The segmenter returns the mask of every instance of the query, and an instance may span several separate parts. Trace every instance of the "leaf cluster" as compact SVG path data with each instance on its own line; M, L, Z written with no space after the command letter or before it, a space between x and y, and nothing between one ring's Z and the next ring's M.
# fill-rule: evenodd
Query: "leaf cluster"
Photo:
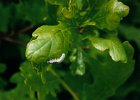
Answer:
M63 96L67 98L67 100L71 99L78 100L105 100L110 97L115 98L119 100L127 95L132 91L139 91L139 81L137 77L136 83L133 82L129 84L125 81L130 77L134 70L134 64L135 62L133 57L135 48L134 49L128 41L134 41L140 49L139 35L135 35L132 33L139 33L138 29L132 26L120 25L120 21L129 14L129 7L123 3L117 0L38 0L32 1L26 0L22 0L18 3L6 4L0 3L0 32L4 34L11 30L16 31L16 26L19 22L22 27L27 25L25 24L30 24L34 27L39 26L32 34L30 41L29 40L29 35L23 34L18 35L18 39L28 42L25 51L25 47L17 46L21 57L24 61L19 66L20 71L16 73L10 78L10 82L17 85L12 89L7 91L2 87L6 87L7 83L1 76L0 79L0 99L5 100L19 100L19 95L22 100L54 100L65 99L59 96ZM6 69L6 64L0 64L0 73L4 73ZM65 91L71 96L69 97L63 93ZM119 37L120 36L126 37L124 40ZM122 0L123 2L128 3L128 0ZM136 60L136 64L138 64L139 60ZM123 86L124 82L128 85ZM53 63L49 63L49 61L53 61ZM28 61L25 60L25 55L26 57ZM64 57L61 56L64 54ZM138 0L135 1L139 2ZM130 12L131 15L131 9Z

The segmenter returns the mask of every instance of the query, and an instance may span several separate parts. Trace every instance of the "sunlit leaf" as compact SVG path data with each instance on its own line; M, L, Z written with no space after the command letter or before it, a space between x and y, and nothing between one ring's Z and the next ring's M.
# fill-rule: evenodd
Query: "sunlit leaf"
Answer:
M117 0L103 0L103 2L100 0L95 3L95 4L97 7L97 10L96 7L92 9L96 9L94 10L97 12L93 13L92 19L91 20L96 23L96 26L101 29L104 29L113 30L117 28L119 24L123 17L126 17L124 16L128 15L129 9L129 7L125 5L121 2L120 2ZM100 6L97 6L98 4Z
M93 37L90 39L92 43L95 48L101 51L109 50L109 53L111 57L114 61L121 61L125 63L127 62L127 59L126 54L124 48L120 42L119 40L115 39L106 39Z
M69 30L65 29L65 27L61 24L60 24L56 26L51 26L45 25L40 27L36 30L34 31L32 36L33 36L31 40L27 45L26 51L26 55L27 59L33 62L41 62L39 63L43 62L46 62L48 60L58 58L63 54L61 53L67 53L69 48L70 42L72 41L71 38L71 32Z
M88 59L90 60L89 63L91 64L90 69L91 67L91 72L94 78L94 81L92 85L86 85L84 89L85 91L83 95L87 98L82 100L90 100L94 98L94 100L105 100L109 97L115 94L116 89L125 82L132 73L134 68L134 59L133 61L132 56L130 58L129 55L134 55L133 54L134 52L132 46L127 42L124 43L125 50L127 50L127 57L129 57L129 59L127 63L115 62L111 60L107 53L105 53L99 56L106 58L102 60L104 61L100 61L96 59ZM91 54L90 56L92 56Z

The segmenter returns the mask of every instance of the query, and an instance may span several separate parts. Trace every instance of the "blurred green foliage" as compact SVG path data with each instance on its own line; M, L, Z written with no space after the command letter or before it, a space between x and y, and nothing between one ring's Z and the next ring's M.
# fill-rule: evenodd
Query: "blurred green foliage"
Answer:
M76 100L125 100L140 100L140 78L139 80L140 72L140 0L121 0L123 3L113 0L73 0L13 0L9 1L4 0L0 2L0 100L70 100L73 98ZM42 43L51 43L46 38L49 34L54 47L53 51L49 49L50 45L44 46L44 51L36 55L32 54L36 59L30 59L32 63L26 60L25 55L26 44L29 42L33 46L32 48L38 48L38 44L42 47ZM66 59L60 64L46 64L46 60L52 59L53 57L58 58L64 51L66 54ZM31 38L31 33L38 27L47 23L46 30L40 28L42 33L37 33ZM48 30L52 28L47 26L51 25L57 30L50 33ZM39 40L44 42L38 42L38 38L36 40L36 34L39 36ZM41 56L45 54L47 57L42 60ZM130 11L128 15L128 7L125 5L129 5ZM56 24L61 22L61 26ZM73 44L68 42L73 40ZM47 34L43 33L47 30ZM81 35L73 35L77 33ZM34 43L34 38L37 42ZM122 19L121 25L119 24ZM70 44L70 47L66 46ZM50 55L47 55L49 51ZM33 50L35 53L36 49ZM53 56L50 56L51 53ZM69 35L65 33L69 33Z

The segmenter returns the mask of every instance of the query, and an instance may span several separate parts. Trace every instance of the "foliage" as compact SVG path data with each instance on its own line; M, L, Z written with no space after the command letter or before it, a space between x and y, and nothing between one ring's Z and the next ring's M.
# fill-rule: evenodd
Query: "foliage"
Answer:
M0 41L1 54L0 59L0 100L20 100L31 100L72 100L70 99L78 100L104 100L108 99L115 100L127 100L127 96L132 92L140 93L139 88L140 82L138 77L140 56L139 54L140 46L140 30L134 26L139 26L139 15L135 13L135 20L131 18L131 9L129 14L129 7L123 3L124 2L134 9L129 0L123 0L121 2L117 0L33 0L21 0L17 2L13 0L12 4L4 1L0 2ZM11 88L6 89L9 83L16 85ZM128 15L128 17L123 20L123 24L120 25L120 21ZM132 2L138 2L137 7L138 9L139 1L137 0ZM136 69L138 69L137 72L134 68L134 64ZM134 12L138 13L139 9ZM7 44L8 49L5 48Z

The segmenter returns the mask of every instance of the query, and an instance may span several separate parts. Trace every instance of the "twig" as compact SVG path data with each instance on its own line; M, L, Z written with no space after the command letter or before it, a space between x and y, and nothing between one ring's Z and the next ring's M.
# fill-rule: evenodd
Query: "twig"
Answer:
M8 42L15 43L13 44L25 45L26 43L22 41L15 40L9 37L6 37L2 39Z
M28 31L32 29L33 27L33 25L30 25L22 29L17 32L12 32L9 34L2 36L0 36L0 40L5 40L5 41L17 44L21 45L25 45L26 43L18 40L12 39L12 36L20 34Z
M16 33L14 34L20 34L28 31L32 29L33 27L33 25L30 25L22 29Z
M52 73L52 76L53 74L64 87L72 96L74 99L75 100L79 100L79 98L75 92L71 89L65 81L61 79L59 75L53 70L51 66L50 66L46 69Z

